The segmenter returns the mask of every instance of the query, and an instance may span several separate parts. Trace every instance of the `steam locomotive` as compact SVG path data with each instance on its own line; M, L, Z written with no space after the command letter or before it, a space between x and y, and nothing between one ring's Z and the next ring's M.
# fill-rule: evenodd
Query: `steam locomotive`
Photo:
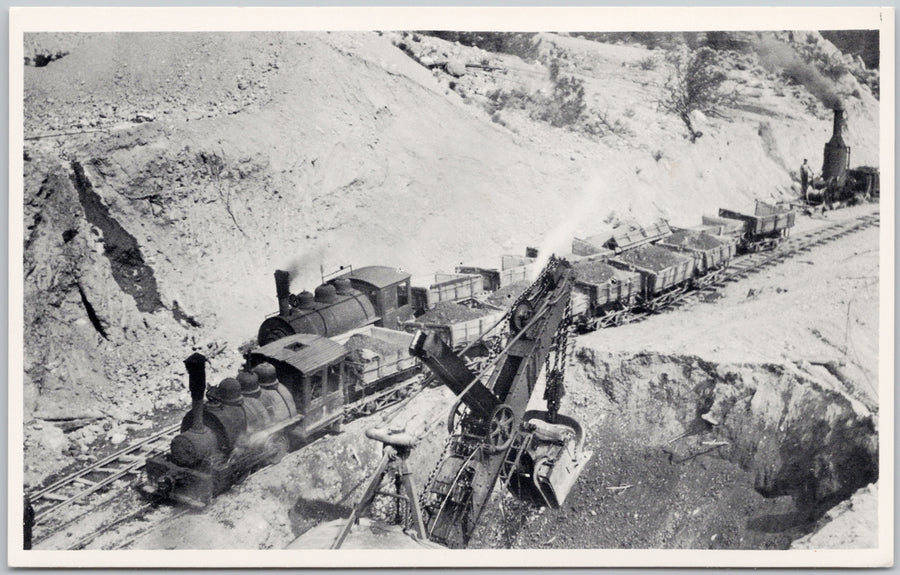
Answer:
M264 320L258 331L259 348L249 354L245 369L206 391L204 357L196 353L186 360L193 408L182 420L181 433L173 440L170 453L147 460L145 491L155 496L171 498L192 505L203 505L257 467L279 461L292 445L306 442L317 433L339 428L348 405L410 388L390 387L412 372L398 369L393 380L372 377L361 382L346 347L330 338L367 326L396 330L418 311L409 274L387 266L368 266L343 272L310 292L290 293L288 272L275 272L278 312ZM759 202L753 215L722 209L717 216L704 216L702 225L673 232L667 225L618 234L595 244L575 238L570 258L574 265L572 309L578 326L588 330L618 324L634 310L655 311L687 289L713 280L737 254L774 248L788 235L795 222L795 212ZM825 146L822 176L814 180L805 200L811 204L853 203L879 196L879 170L866 167L849 169L850 150L842 138L845 120L843 106L835 106L833 137ZM459 267L456 272L482 274L485 298L494 290L505 287L503 271L477 267Z
M844 143L843 132L846 125L846 116L842 101L838 101L834 107L833 133L831 139L825 144L822 173L819 177L813 179L804 199L810 205L832 208L836 203L852 204L867 200L874 200L880 196L880 184L879 169L866 166L850 169L850 147Z
M286 336L297 333L311 333L326 337L331 337L365 325L372 325L397 329L400 320L412 316L410 274L388 266L368 266L347 272L317 287L314 293L303 291L298 294L291 294L289 287L290 278L287 271L275 271L276 290L279 312L264 321L258 330L258 344L265 345Z
M196 352L186 359L192 407L182 420L179 434L173 439L169 453L152 457L145 464L146 481L140 488L146 495L159 499L171 499L191 506L203 507L214 497L240 481L256 468L277 463L293 447L298 446L327 431L339 431L348 405L403 395L413 388L394 385L394 379L386 378L372 382L360 380L347 347L325 337L303 333L291 335L253 350L237 377L224 379L217 385L207 389L204 356ZM408 379L414 369L393 371L398 380Z

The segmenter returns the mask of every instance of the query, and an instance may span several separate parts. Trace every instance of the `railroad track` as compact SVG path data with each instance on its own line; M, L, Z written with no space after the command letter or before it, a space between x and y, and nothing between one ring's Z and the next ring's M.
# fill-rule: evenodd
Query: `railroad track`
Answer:
M111 491L118 492L127 489L131 482L126 480L139 476L147 459L152 456L166 451L171 441L178 432L181 425L174 425L129 445L98 461L45 487L27 494L34 511L33 546L38 545L60 531L111 501L109 497ZM74 505L79 509L67 513Z
M676 309L696 302L703 298L717 293L729 284L742 280L756 273L825 244L880 223L880 213L876 211L850 220L833 223L800 236L788 238L773 250L757 252L737 257L725 268L705 278L705 282L694 289L685 289L672 293L664 294L651 311L646 310L618 312L605 323L601 319L601 327L611 327L639 322L665 311Z
M92 528L91 532L66 547L70 549L81 549L103 534L123 524L153 512L155 505L143 503L135 492L128 499L138 502L127 504L117 496L130 488L134 481L121 481L131 476L139 476L147 459L154 455L165 452L181 426L174 425L124 448L48 486L28 494L29 499L35 511L34 547L46 541L60 531L100 509L118 503L122 510L113 521ZM667 295L667 299L653 312L645 311L618 316L614 325L636 323L664 311L677 308L719 291L727 285L827 243L878 224L880 220L879 212L835 223L787 240L773 250L740 256L698 288ZM63 515L63 511L76 504L81 508L76 512ZM143 531L136 531L121 548L136 539ZM427 386L427 378L422 384L418 389Z

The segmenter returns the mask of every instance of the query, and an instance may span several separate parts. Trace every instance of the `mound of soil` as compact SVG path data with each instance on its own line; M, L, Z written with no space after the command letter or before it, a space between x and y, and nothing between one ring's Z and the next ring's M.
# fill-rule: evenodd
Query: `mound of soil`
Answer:
M616 257L617 259L631 264L649 269L656 272L660 271L668 267L679 264L690 258L662 247L651 245L645 245L623 253Z
M572 266L575 272L576 281L592 284L601 284L609 282L614 278L618 280L623 280L627 279L629 274L606 263L599 261L585 261L576 263Z
M527 280L520 280L494 291L487 299L487 303L501 307L506 307L511 305L527 288L531 286L531 282Z
M372 351L383 356L396 353L399 350L405 349L404 347L384 340L363 334L355 334L349 338L344 346L354 351L365 349Z
M435 307L417 318L418 322L432 324L452 324L479 318L489 314L492 310L472 308L452 302L439 302Z
M704 232L698 232L690 230L679 230L663 240L664 243L689 249L706 250L717 248L723 245L723 241L711 235Z

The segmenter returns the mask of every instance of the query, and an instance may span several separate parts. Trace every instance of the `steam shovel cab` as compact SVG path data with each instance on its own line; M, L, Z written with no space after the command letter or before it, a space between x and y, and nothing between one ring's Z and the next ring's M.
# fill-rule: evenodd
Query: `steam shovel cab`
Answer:
M309 334L294 334L253 350L249 357L250 366L255 366L267 362L275 367L278 381L289 390L297 407L297 412L303 416L300 422L287 432L293 440L303 443L319 432L329 427L338 428L344 413L347 350L341 345L329 339Z

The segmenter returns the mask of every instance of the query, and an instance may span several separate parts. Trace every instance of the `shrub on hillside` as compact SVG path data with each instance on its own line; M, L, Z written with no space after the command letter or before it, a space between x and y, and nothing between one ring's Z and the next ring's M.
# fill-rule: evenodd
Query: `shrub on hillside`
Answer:
M749 41L742 37L742 33L729 32L723 31L708 31L704 33L703 45L717 51L724 51L745 52L749 51L752 47Z
M653 56L649 56L638 61L638 67L643 70L655 70L658 65L657 59L652 57Z
M709 47L703 47L696 50L682 49L668 53L667 60L673 65L673 72L665 83L663 98L658 102L661 108L680 117L688 129L692 143L703 134L693 128L691 117L692 112L698 111L710 116L721 116L725 108L733 105L737 99L736 91L726 89L725 84L727 77L722 67L720 55Z
M527 61L535 61L539 55L538 47L534 33L508 32L469 31L419 31L420 34L436 37L451 42L458 42L462 45L480 48L491 52L511 54L519 57Z
M529 92L521 88L515 88L510 90L498 89L487 94L487 112L496 122L500 117L497 113L502 110L511 109L526 111L531 119L549 124L554 127L562 128L596 137L602 137L609 134L625 135L631 132L624 121L610 118L608 114L591 108L587 99L584 81L571 74L565 72L565 62L555 58L547 64L552 87L549 94L544 91Z

